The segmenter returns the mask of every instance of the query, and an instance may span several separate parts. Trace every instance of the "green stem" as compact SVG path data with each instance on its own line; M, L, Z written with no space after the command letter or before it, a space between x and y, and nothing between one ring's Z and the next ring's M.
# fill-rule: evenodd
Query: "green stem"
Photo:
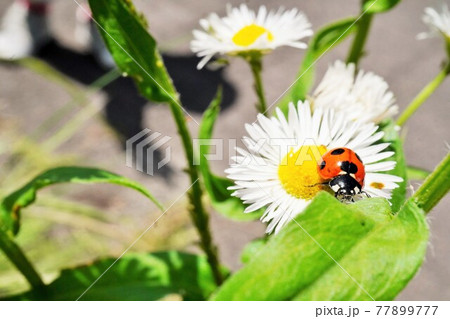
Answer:
M196 227L200 237L200 244L206 255L214 276L216 283L219 285L224 281L220 269L220 262L219 264L217 249L213 243L211 233L209 227L209 216L204 207L202 200L202 190L199 179L198 167L194 165L193 159L194 159L193 147L191 135L187 127L185 116L181 107L175 102L170 102L170 108L178 129L178 133L181 137L188 164L187 172L190 177L192 185L188 195L192 206L189 210L192 219Z
M407 121L417 110L430 96L442 83L446 77L450 72L450 62L444 68L429 84L424 87L421 91L407 107L399 117L397 120L397 125L403 126Z
M347 59L347 63L354 63L357 68L360 58L362 57L364 48L370 28L371 22L374 15L366 13L362 15L362 16L358 22L357 28L357 32L354 39Z
M8 234L2 230L0 230L0 249L4 251L5 254L9 259L24 276L30 284L34 289L43 289L45 285L37 272L34 268L31 263L24 254L20 248Z
M251 68L254 80L254 87L256 94L258 98L258 103L256 104L257 110L264 115L267 109L267 104L265 99L264 90L262 79L262 58L260 54L254 56L250 56L248 60Z
M445 196L450 189L450 154L447 154L445 158L441 162L429 176L414 195L412 197L419 207L423 209L427 213Z

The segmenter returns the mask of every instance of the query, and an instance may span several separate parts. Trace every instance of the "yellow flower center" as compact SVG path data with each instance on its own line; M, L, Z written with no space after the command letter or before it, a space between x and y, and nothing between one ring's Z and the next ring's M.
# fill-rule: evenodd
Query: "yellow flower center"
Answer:
M267 38L269 41L273 41L273 34L265 28L255 24L251 24L246 26L241 29L233 36L232 40L236 45L240 46L247 47L254 43L258 38L267 33Z
M384 184L380 182L373 182L369 185L372 187L376 189L380 189L380 190L384 188Z
M322 155L326 153L327 149L322 145L318 146L314 145L305 145L295 152L292 150L287 154L280 164L278 170L278 175L282 185L286 192L295 197L307 200L312 199L319 191L323 189L323 185L317 185L325 181L319 176L317 166L322 162Z

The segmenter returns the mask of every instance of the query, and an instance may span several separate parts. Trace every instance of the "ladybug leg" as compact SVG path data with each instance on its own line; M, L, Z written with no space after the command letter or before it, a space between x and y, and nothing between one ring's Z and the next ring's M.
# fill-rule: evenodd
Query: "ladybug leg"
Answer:
M349 195L346 194L343 190L344 189L339 189L339 190L335 192L335 198L339 200L340 202L344 203L348 203L351 197L349 199Z
M371 198L371 196L365 191L361 191L361 194L364 194L367 198Z
M335 193L334 197L341 202L344 202L345 200L345 196L339 191L335 192Z
M317 183L312 185L308 185L305 187L314 187L320 185L325 186L329 186L329 183L328 182L324 182L322 183Z

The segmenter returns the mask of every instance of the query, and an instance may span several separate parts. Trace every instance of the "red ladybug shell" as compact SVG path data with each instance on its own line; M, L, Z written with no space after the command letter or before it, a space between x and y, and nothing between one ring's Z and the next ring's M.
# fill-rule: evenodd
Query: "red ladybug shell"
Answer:
M350 149L346 148L336 148L329 151L322 156L322 161L318 168L318 172L321 178L327 180L333 179L339 175L344 174L349 174L362 186L364 185L365 169L363 164L359 156L355 152Z

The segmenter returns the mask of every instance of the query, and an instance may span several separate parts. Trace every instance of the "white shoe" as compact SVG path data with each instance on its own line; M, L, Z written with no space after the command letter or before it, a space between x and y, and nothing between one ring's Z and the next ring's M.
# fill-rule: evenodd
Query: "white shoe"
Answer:
M105 69L109 70L115 67L116 65L103 40L99 32L95 23L90 16L90 12L88 7L79 7L76 14L77 22L75 32L76 39L83 45L88 47L94 57L99 65Z
M28 8L26 4L19 1L15 1L8 9L3 17L2 26L0 30L0 59L14 60L29 56L36 52L50 40L50 35L48 27L46 14L43 12L34 12Z
M107 69L111 69L116 67L115 61L108 50L99 32L95 23L92 20L90 23L91 45L91 51L93 55L97 61L103 68Z

